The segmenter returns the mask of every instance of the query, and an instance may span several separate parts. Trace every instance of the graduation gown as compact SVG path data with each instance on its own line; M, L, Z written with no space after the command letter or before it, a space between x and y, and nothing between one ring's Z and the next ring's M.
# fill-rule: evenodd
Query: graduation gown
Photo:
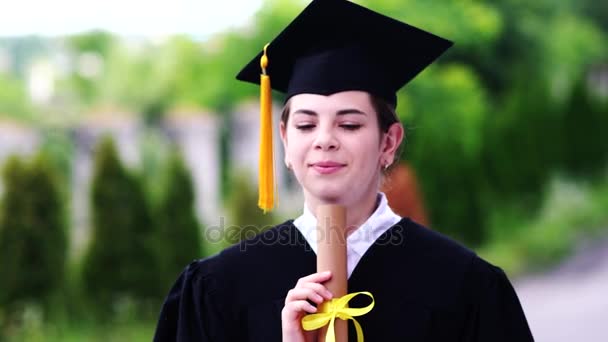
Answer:
M410 342L433 341L480 341L497 342L534 341L516 293L502 270L486 262L464 247L438 233L425 228L405 217L379 237L361 259L348 280L349 293L368 290L375 296L375 307L367 314L356 318L362 326L366 341L406 341ZM299 278L316 272L316 256L304 238L290 220L255 237L237 244L212 257L191 263L181 274L165 300L159 318L154 341L194 341L203 342L238 341L281 342L281 313L287 292L294 287ZM369 304L369 299L359 295L349 302L351 307L361 307ZM349 341L357 340L353 324L349 321Z

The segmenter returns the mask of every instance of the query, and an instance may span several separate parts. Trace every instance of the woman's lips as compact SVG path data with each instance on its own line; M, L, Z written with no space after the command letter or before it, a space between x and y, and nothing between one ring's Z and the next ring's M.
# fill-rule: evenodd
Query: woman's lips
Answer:
M329 161L324 161L326 162L322 162L312 163L311 166L314 170L321 174L331 174L337 172L347 165L345 164Z

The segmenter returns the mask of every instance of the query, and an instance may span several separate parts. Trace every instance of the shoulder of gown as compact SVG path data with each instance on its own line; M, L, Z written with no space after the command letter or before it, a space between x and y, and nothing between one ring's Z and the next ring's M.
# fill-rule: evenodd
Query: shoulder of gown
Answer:
M154 342L167 341L239 341L238 330L231 323L236 322L240 305L244 301L243 297L255 290L242 285L245 278L254 276L265 277L264 273L273 271L263 269L264 261L276 260L276 248L281 246L277 242L293 237L293 226L289 220L261 234L236 244L211 257L193 261L182 272L168 293L162 306L154 337Z
M514 288L503 270L476 256L472 261L469 270L469 290L472 298L465 331L465 336L472 341L520 341L525 342L534 340L522 307Z
M178 341L182 342L189 341L218 341L226 339L225 322L229 322L229 310L213 310L222 305L217 299L224 297L221 285L222 281L218 277L222 278L221 265L221 259L216 256L194 261L184 269L170 290L162 306L154 337L154 342L167 341Z
M405 235L406 245L414 250L412 252L422 257L420 263L434 271L433 284L427 283L427 289L432 296L449 302L451 297L459 308L453 311L462 313L464 320L462 329L463 341L533 341L533 337L520 302L514 288L503 270L481 258L474 252L440 233L428 229L410 221Z

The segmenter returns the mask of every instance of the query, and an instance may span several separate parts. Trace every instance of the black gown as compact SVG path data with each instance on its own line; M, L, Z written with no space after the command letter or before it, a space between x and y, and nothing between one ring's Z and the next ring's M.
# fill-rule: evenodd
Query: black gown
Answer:
M368 291L374 295L375 307L368 314L356 318L362 326L366 341L442 341L478 341L497 342L534 341L516 293L502 270L486 262L467 249L438 233L427 229L405 218L388 230L369 248L356 267L348 281L349 292ZM191 263L182 273L168 295L162 307L154 341L252 341L281 342L281 312L287 292L294 287L298 279L316 271L316 255L292 222L288 221L251 239L231 247L215 256ZM362 307L370 303L366 296L359 296L349 302L351 307ZM354 342L356 337L352 322L349 322L349 340Z

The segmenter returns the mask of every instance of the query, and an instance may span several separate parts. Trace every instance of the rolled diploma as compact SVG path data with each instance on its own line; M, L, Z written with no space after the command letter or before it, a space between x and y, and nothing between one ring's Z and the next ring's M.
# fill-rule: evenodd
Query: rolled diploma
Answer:
M332 271L332 278L324 284L333 295L333 299L346 295L348 290L347 279L346 231L346 208L338 205L322 205L317 207L317 244L318 248L317 259L317 272ZM336 342L348 342L348 329L347 320L335 319L335 330ZM325 341L328 325L319 330L319 342Z

